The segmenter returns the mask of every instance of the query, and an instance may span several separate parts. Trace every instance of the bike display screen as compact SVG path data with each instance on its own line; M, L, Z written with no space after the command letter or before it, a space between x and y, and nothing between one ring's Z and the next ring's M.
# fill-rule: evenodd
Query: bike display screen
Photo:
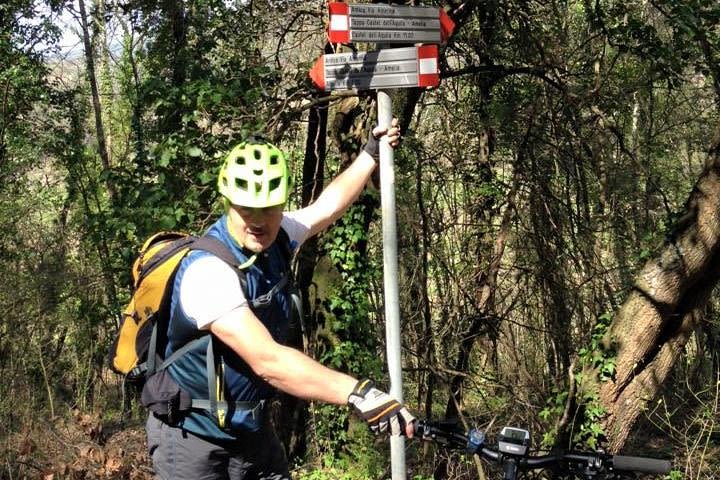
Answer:
M498 437L498 451L505 454L516 456L522 456L527 455L530 447L530 436L528 431L522 429L510 427L504 427L501 431Z
M510 441L513 443L522 444L529 439L529 434L527 431L514 428L504 427L500 434L502 438L506 441Z

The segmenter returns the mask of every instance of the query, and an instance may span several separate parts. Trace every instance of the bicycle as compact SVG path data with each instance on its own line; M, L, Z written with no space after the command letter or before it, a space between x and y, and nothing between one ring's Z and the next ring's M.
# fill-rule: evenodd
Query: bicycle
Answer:
M432 422L419 420L415 428L415 435L421 440L434 442L448 449L462 450L471 455L476 454L488 461L499 464L503 471L503 480L517 480L519 472L538 470L549 470L561 477L592 479L617 479L632 473L667 474L671 468L671 461L653 458L608 454L601 452L588 452L569 450L555 450L548 454L538 456L530 455L531 439L529 432L523 428L505 426L501 430L494 448L490 446L484 433L474 428L465 433L453 422Z

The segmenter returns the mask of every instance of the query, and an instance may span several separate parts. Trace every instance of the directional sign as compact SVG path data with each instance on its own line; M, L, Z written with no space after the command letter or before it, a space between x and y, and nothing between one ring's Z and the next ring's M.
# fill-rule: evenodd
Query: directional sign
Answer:
M316 86L325 91L354 89L361 90L424 87L435 87L439 85L438 55L438 45L422 45L424 46L384 49L371 52L359 52L322 55L316 62L309 74Z
M433 43L438 44L444 42L451 34L455 26L453 22L444 10L434 7L392 6L381 4L368 4L350 5L346 3L334 1L329 3L330 23L328 34L330 43L370 42L394 44Z

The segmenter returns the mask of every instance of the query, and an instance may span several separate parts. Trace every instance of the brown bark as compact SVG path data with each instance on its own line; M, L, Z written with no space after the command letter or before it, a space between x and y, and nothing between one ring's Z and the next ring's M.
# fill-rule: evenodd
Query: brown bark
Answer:
M450 380L451 392L446 408L445 414L446 418L454 418L458 416L458 406L462 404L463 396L463 384L470 366L470 362L475 344L481 335L489 333L494 334L493 330L497 328L497 321L495 313L495 296L498 276L505 251L506 243L512 226L511 222L515 207L516 196L520 185L520 178L519 171L516 171L513 179L513 183L507 197L507 206L503 212L499 230L494 241L489 265L487 271L479 273L479 283L475 296L479 313L473 318L468 327L460 336L462 340L457 358L453 369L458 373Z
M97 143L98 141L98 151L105 171L110 171L111 166L102 116L102 111L97 80L95 70L94 52L90 40L90 34L84 0L78 0L79 9L88 80L90 86L95 120ZM106 184L111 201L116 198L115 186L108 180Z
M316 200L322 190L324 176L328 107L328 103L324 102L313 106L309 113L308 129L302 179L302 207L308 206ZM313 237L306 242L297 257L296 276L296 284L301 294L304 319L297 319L304 328L294 324L288 343L292 346L308 353L307 346L317 327L309 298L313 275L319 255L317 237ZM275 423L280 432L289 458L302 458L307 450L306 426L309 418L307 402L290 395L281 394L281 407L278 412L279 421Z
M654 400L683 350L720 275L720 127L710 149L705 169L696 183L685 205L684 213L675 226L673 234L656 257L648 262L638 276L632 291L614 319L606 341L606 348L616 351L616 376L600 386L600 400L609 412L604 423L611 451L617 451L623 446L635 422L650 402Z

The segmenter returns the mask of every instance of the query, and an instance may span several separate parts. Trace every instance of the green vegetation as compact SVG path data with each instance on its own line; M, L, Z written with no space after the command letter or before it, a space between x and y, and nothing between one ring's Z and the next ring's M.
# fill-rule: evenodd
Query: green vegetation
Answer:
M717 300L720 190L720 6L711 0L639 2L443 2L458 27L442 52L443 85L436 90L392 94L405 139L395 164L405 400L418 417L455 417L495 434L504 423L529 427L537 444L594 447L675 458L672 478L707 479L720 475L719 397L720 323ZM7 0L0 7L0 356L0 478L149 478L142 429L143 414L134 397L105 366L104 356L130 291L130 265L142 240L160 228L201 233L219 213L214 179L226 148L255 132L264 132L294 158L294 205L303 205L354 156L374 121L373 94L326 97L310 88L306 72L325 48L325 5L307 2L198 0L194 2ZM292 342L328 365L386 384L379 192L371 185L354 208L322 237L305 245L298 260L307 305L302 329ZM302 480L377 478L389 470L386 439L375 439L343 408L281 400L277 408L293 419L281 432ZM410 478L477 478L481 474L470 460L408 442ZM78 45L70 51L59 46L62 32L78 34Z

